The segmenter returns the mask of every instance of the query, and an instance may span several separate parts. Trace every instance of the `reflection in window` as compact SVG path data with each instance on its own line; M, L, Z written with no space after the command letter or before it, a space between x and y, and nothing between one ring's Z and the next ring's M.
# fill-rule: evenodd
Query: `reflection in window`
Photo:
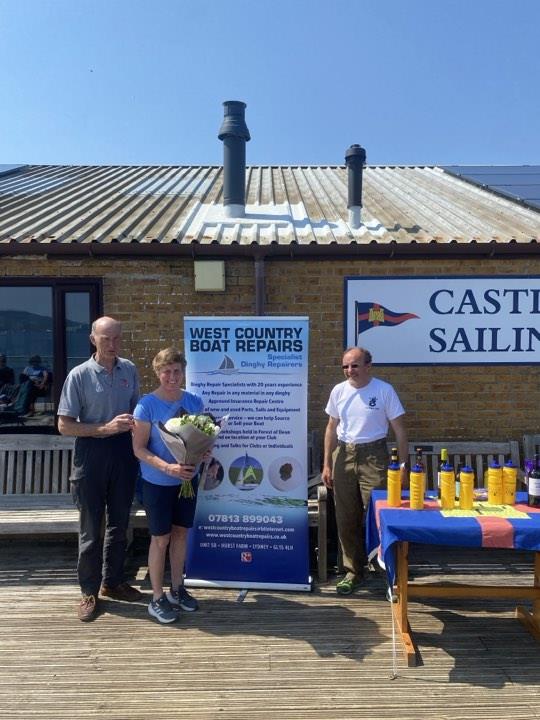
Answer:
M0 351L8 355L8 365L14 369L17 379L28 363L31 356L38 354L43 362L50 367L53 361L52 316L52 287L0 287Z
M0 287L0 353L4 355L4 365L12 371L13 383L4 383L0 390L0 430L7 431L12 425L16 427L31 426L54 426L54 416L51 396L54 358L53 345L53 292L51 287L23 287Z
M89 337L90 333L90 299L88 293L82 292L66 292L65 297L65 317L66 339L66 368L68 372L76 366L87 360L91 353Z
M0 280L0 433L35 432L55 432L55 410L63 382L68 371L88 358L91 352L89 338L91 321L100 313L100 280L54 279L27 281L22 279Z

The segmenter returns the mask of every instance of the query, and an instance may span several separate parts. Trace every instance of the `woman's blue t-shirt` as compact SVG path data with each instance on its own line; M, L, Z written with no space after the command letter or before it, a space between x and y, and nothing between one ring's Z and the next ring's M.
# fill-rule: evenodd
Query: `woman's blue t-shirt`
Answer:
M181 408L189 414L198 414L203 412L204 408L202 398L185 390L180 399L175 401L162 400L153 393L143 396L139 401L133 413L135 419L150 423L151 427L148 445L148 450L168 463L176 463L176 461L163 442L158 429L157 424L160 420L163 424L172 417L177 416ZM142 477L147 481L154 484L165 486L180 485L179 479L173 478L141 460L140 462Z

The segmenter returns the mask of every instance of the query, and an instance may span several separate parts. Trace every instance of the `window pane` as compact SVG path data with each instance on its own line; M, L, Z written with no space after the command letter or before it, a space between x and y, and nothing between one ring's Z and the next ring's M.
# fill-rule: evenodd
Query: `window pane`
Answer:
M0 431L9 432L12 427L54 426L54 413L51 399L53 356L53 296L51 287L27 286L15 287L0 287L0 352L6 356L3 365L13 370L15 388L7 388L5 383L0 393L3 407L0 413Z
M66 316L65 320L66 334L66 367L68 372L74 367L87 359L91 353L89 337L90 333L90 295L86 292L66 292L65 297L65 312Z

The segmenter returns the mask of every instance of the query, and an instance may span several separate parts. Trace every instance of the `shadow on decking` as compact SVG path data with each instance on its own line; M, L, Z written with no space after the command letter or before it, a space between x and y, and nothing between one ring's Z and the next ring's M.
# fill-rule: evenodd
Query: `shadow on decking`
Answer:
M416 717L439 719L449 716L449 708L461 703L460 718L483 704L493 719L510 717L517 706L532 708L540 677L540 655L538 645L513 616L515 603L509 600L456 600L430 599L410 603L410 623L425 663L420 667L405 669L397 646L398 677L393 684L387 681L392 665L392 627L390 606L386 600L384 576L372 573L359 593L349 598L337 598L332 584L316 587L314 593L291 593L251 590L242 604L237 601L238 591L196 589L201 611L183 615L179 624L163 628L150 620L146 610L151 591L146 568L147 538L137 538L127 564L128 578L145 592L146 602L133 604L102 601L102 616L89 626L77 622L75 611L78 594L75 541L1 541L0 546L0 597L3 601L4 644L22 643L21 667L31 666L36 637L49 642L55 638L55 627L60 628L66 663L75 652L85 666L95 657L108 657L111 652L145 688L147 668L137 660L136 645L188 656L193 664L191 680L203 684L208 668L222 673L221 664L227 659L231 682L240 682L242 674L252 673L261 687L268 687L268 708L281 691L275 687L275 668L288 666L287 681L298 687L306 685L306 702L311 702L315 716L317 691L308 689L308 679L312 674L314 686L331 688L336 697L358 695L358 713L362 707L362 689L367 682L384 686L387 709L396 697L396 711L385 710L384 717L402 717L399 707L419 708ZM411 547L411 574L417 582L435 582L443 577L458 582L509 583L528 585L532 584L532 552L463 550ZM10 599L19 597L22 609L16 605L11 618ZM43 624L43 607L48 607L50 628ZM451 693L451 685L463 687L461 698ZM512 685L517 697L510 702ZM181 672L177 677L181 691Z
M182 613L182 622L167 626L170 633L183 633L188 628L219 638L245 636L252 636L259 641L263 638L282 638L292 642L301 641L310 645L319 657L328 658L339 656L360 662L379 644L386 641L375 620L358 614L350 604L384 598L384 586L380 585L378 593L379 598L372 597L368 586L346 603L337 600L333 588L326 588L323 595L318 587L313 593L281 592L251 590L243 602L236 601L238 590L197 589L193 591L200 603L200 611L194 614ZM78 586L76 570L77 544L71 538L61 542L45 540L36 545L20 540L4 540L0 552L0 591L11 587L18 596L27 589L41 587L45 593L48 587L72 585L74 605L78 597ZM126 562L126 579L140 588L145 595L145 602L129 604L100 599L101 615L115 615L134 620L139 618L144 623L153 623L147 615L147 605L151 597L151 587L146 565L147 561L148 538L140 537L135 540ZM168 586L169 579L166 575L164 585ZM74 628L82 628L78 622Z

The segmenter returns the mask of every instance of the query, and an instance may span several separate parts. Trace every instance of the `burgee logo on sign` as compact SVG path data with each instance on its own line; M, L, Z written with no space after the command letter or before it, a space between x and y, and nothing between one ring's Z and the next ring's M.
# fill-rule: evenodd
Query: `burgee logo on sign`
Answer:
M377 303L366 303L356 302L356 310L357 332L358 336L362 333L373 327L384 326L393 327L407 321L408 320L418 318L418 316L412 313L402 313L394 312Z
M203 397L206 410L218 417L229 415L227 427L219 436L213 451L214 459L199 485L195 522L190 537L186 564L186 584L244 588L310 589L307 499L307 417L308 319L304 317L189 317L184 320L187 389Z
M370 350L376 363L393 365L412 364L536 364L540 362L540 276L419 276L415 277L351 277L345 279L345 346L363 345Z

